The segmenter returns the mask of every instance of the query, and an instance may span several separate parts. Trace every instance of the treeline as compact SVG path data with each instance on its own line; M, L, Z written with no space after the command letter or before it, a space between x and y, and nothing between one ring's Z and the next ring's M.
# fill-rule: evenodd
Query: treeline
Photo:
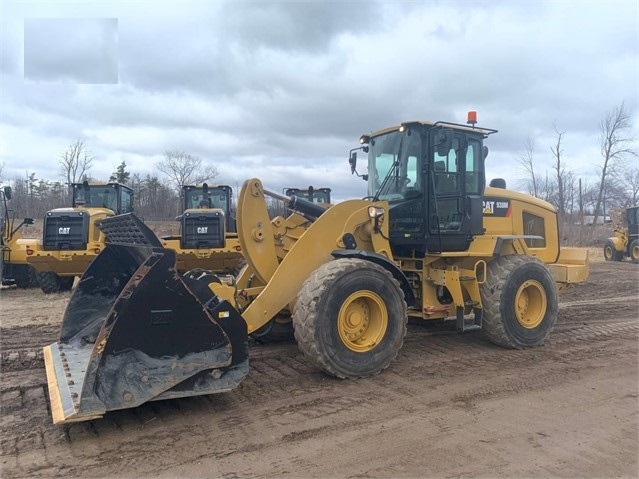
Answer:
M72 196L69 184L85 181L97 183L117 182L130 187L134 193L134 209L137 215L147 220L171 220L181 212L180 199L180 190L182 185L191 185L213 180L218 174L215 167L204 165L202 159L182 151L174 150L166 151L163 160L154 165L163 175L163 177L147 174L146 176L128 171L124 160L115 170L108 179L93 178L90 173L94 160L94 155L87 149L83 140L76 140L59 156L58 163L61 168L61 175L66 181L54 181L37 178L36 173L26 172L25 177L12 179L8 182L12 187L12 198L10 208L14 211L17 218L43 218L47 211L56 208L72 206ZM2 178L2 169L0 164L0 181Z
M524 151L517 160L525 176L519 187L529 194L549 202L555 207L558 213L561 238L564 244L591 245L598 240L594 229L589 226L609 223L618 224L623 222L625 208L639 204L639 166L637 162L637 150L631 115L623 102L611 109L599 123L599 133L600 162L596 168L597 178L589 181L580 177L566 166L564 147L564 140L568 133L554 124L555 140L549 147L552 159L552 167L541 173L536 166L534 137L527 137L524 147Z
M28 217L38 219L43 218L46 212L54 208L65 207L70 207L72 203L71 195L67 186L60 182L34 178L36 174L30 174L25 178L17 178L11 181L12 191L12 199L9 207L15 212L17 218L23 218ZM134 208L137 215L150 220L167 220L172 219L178 214L180 198L175 189L156 176L148 175L144 177L138 174L132 174L130 180L123 182L134 190ZM91 182L105 183L110 180L98 180L88 177L84 177Z
M584 244L591 241L593 228L582 228L585 224L602 224L619 217L624 208L639 204L639 165L637 161L637 142L630 113L623 102L610 110L599 125L599 143L601 159L595 171L597 177L583 178L568 168L565 158L564 141L568 133L554 124L555 140L549 147L552 160L551 168L539 171L534 137L526 138L523 152L517 159L523 178L517 188L531 195L550 202L558 211L562 241L573 244ZM9 182L13 188L12 208L18 217L42 218L49 209L72 205L67 185L87 179L96 182L116 181L132 188L134 192L134 209L139 216L149 220L172 220L180 211L180 186L214 181L218 174L215 167L204 163L199 157L177 150L165 151L164 158L153 166L162 176L128 172L124 160L106 181L91 178L90 171L95 157L86 147L83 140L75 140L58 158L63 182L37 178L35 173L26 172L25 177L13 179ZM280 204L269 204L269 211L279 214L284 213ZM2 164L0 164L0 180L2 180Z

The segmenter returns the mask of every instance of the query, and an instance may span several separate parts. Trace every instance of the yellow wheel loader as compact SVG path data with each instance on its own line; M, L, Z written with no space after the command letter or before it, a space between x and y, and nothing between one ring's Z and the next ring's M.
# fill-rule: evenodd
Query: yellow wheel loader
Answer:
M367 198L340 202L329 207L269 192L257 178L244 182L237 207L237 234L248 266L238 276L218 275L199 269L181 275L176 269L176 252L167 248L132 214L103 219L99 227L110 230L110 243L82 277L66 309L59 341L43 349L54 423L82 421L103 416L107 411L135 407L147 401L225 392L238 386L248 371L248 336L282 315L291 315L296 341L308 359L328 374L341 378L365 378L382 372L400 352L409 321L451 320L460 331L481 329L492 342L507 348L529 348L545 342L557 319L558 291L571 283L585 281L588 274L587 252L559 247L557 213L549 203L504 188L503 180L485 187L485 139L496 130L439 121L405 123L362 136L360 149L368 153ZM268 217L267 196L286 200L291 213L288 217ZM350 153L351 172L357 173L357 150Z
M224 185L209 185L205 183L201 186L189 185L182 186L181 196L182 200L182 212L177 218L180 222L180 234L175 236L166 236L161 238L162 247L176 250L177 260L177 271L184 272L198 268L226 274L239 273L240 265L244 264L241 248L236 231L236 221L232 211L232 190L230 186Z
M616 226L614 230L614 236L606 240L604 247L604 259L607 261L622 261L625 257L629 257L633 263L639 264L639 206L626 208L625 226Z
M8 202L12 196L12 188L6 185L0 192L0 196L2 196L3 214L1 221L0 252L0 284L7 286L15 285L19 288L29 288L38 286L36 274L35 270L27 263L26 244L29 241L22 238L22 226L31 225L35 222L30 218L24 218L21 223L15 226L15 211L12 216L8 207Z
M47 294L70 290L73 286L75 278L81 276L90 264L105 247L106 238L96 226L97 221L106 217L133 211L133 192L129 187L116 183L90 184L86 182L72 184L72 206L48 211L44 217L42 241L33 240L26 246L27 262L36 269L41 290Z
M308 188L286 188L283 193L288 197L295 196L310 201L314 203L327 204L327 205L331 203L331 188L324 187L320 188L316 188L310 185Z

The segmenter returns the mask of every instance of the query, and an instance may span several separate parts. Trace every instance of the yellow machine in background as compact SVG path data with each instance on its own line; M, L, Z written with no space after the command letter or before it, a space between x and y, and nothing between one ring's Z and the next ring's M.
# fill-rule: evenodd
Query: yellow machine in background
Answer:
M6 186L0 190L0 196L2 197L3 213L1 220L0 253L0 284L7 286L15 285L19 288L28 288L38 286L35 270L27 263L26 246L27 240L22 239L22 226L31 225L35 222L30 218L24 218L21 223L15 226L15 214L11 215L8 206L8 202L12 196L12 190L10 186Z
M178 271L183 272L198 268L212 271L218 273L231 274L239 272L239 266L244 263L240 244L236 232L235 217L232 210L232 190L230 186L224 185L209 185L205 183L199 186L193 185L182 185L182 212L178 219L180 223L180 234L175 236L168 236L161 238L162 246L176 251L177 257L176 267Z
M44 217L42 241L32 240L26 245L27 262L37 271L38 281L43 292L47 294L71 290L75 277L81 276L90 264L105 247L106 237L96 226L96 222L104 218L133 211L133 191L129 187L116 183L90 184L86 182L71 184L72 198L72 207L58 208L48 211Z
M625 209L625 226L616 226L614 230L614 237L608 238L604 246L604 259L607 261L622 261L625 257L629 257L633 263L639 264L639 205Z
M296 196L314 203L325 204L331 204L331 188L324 187L318 188L311 186L307 188L285 188L284 193L287 197Z
M348 200L328 207L295 197L289 198L267 191L257 178L244 182L237 206L237 234L247 265L239 276L219 275L198 269L182 274L176 273L176 253L163 245L133 214L104 219L101 223L121 232L109 236L111 242L85 273L67 307L59 341L43 349L54 423L96 419L111 410L134 407L147 401L225 392L238 386L248 372L248 335L288 315L298 345L309 360L330 375L342 378L365 378L383 371L396 357L404 341L409 317L417 321L452 320L460 332L481 329L488 339L506 348L526 348L541 345L551 332L557 319L558 291L568 284L584 281L588 274L587 253L559 246L556 210L546 202L502 188L485 186L485 139L497 130L444 122L409 122L363 136L349 159L352 172L357 173L357 148L368 153L367 199ZM267 196L287 201L290 216L268 218ZM88 312L85 304L97 305Z

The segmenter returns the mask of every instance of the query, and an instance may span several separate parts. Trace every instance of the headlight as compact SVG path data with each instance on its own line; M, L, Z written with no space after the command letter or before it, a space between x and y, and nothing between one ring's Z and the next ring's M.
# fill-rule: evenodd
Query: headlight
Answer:
M368 214L369 218L376 218L381 217L384 213L384 209L380 207L374 206L369 206L368 209Z

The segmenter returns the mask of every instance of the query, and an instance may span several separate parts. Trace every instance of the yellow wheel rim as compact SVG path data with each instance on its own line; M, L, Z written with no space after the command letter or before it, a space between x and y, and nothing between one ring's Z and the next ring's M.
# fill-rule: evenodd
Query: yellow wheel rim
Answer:
M635 245L632 249L631 253L632 255L632 259L635 260L639 259L639 245Z
M339 311L337 325L340 339L347 348L355 352L367 352L373 349L383 338L388 326L388 313L384 302L379 295L371 291L363 290L352 294L344 301Z
M545 290L541 284L535 280L528 280L521 285L517 291L515 299L515 313L518 323L525 328L530 329L537 327L543 321L547 308L547 299Z

